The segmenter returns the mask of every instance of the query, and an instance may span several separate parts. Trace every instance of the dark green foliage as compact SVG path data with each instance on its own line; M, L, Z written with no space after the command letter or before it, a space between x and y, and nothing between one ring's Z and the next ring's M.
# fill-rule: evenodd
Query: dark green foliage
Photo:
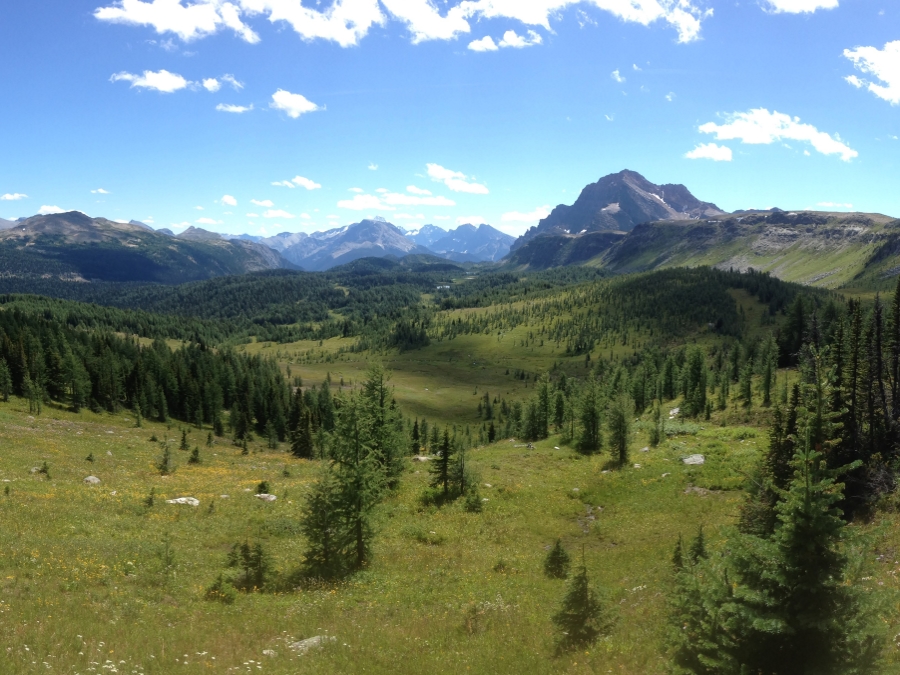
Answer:
M0 396L4 402L8 402L10 396L13 391L13 386L12 377L7 363L5 359L0 358Z
M151 489L148 495L143 502L144 506L148 508L152 508L155 503L155 488L151 488Z
M189 464L198 464L201 462L200 453L200 448L195 446L192 451L188 461Z
M48 462L44 461L38 471L38 474L45 476L45 478L49 480L51 479L50 468Z
M272 571L270 559L259 542L251 546L248 542L241 544L234 544L228 555L226 566L240 570L239 575L231 581L232 585L239 590L248 591L261 591L265 589Z
M162 448L162 453L156 467L161 475L168 475L174 472L174 465L172 461L171 452L168 442L161 442Z
M179 450L186 451L190 449L188 441L187 430L183 428L181 435L181 441L179 446Z
M591 644L610 629L611 624L595 592L591 589L585 565L583 561L571 579L565 596L559 610L552 618L559 634L558 647L560 651L564 651L581 648Z
M256 494L270 494L270 487L268 481L263 481L259 483L256 489Z
M544 561L544 571L545 575L551 578L564 579L568 577L569 570L571 559L567 551L562 547L561 540L557 539L555 544L548 553Z
M431 463L430 471L432 476L431 483L431 487L439 489L445 499L449 497L451 485L451 473L453 453L453 446L450 437L449 432L446 428L443 434L443 438L438 453L438 458Z
M96 460L95 459L92 451L85 459L87 462L92 463Z
M634 402L628 394L620 394L611 400L608 410L608 422L610 449L614 458L621 466L628 462L628 450L631 434L631 427L634 414Z
M349 559L346 553L349 542L349 535L343 519L341 487L333 470L329 468L323 470L308 494L301 522L301 531L307 542L301 573L310 578L330 579L342 577L348 570Z
M601 415L600 407L601 403L598 388L594 378L589 378L582 392L578 413L580 432L578 443L578 451L584 454L592 454L598 452L602 446L603 440L602 436Z

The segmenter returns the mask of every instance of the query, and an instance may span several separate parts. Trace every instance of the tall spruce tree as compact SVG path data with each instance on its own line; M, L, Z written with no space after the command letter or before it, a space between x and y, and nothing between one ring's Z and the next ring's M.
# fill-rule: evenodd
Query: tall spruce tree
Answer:
M632 421L634 414L634 403L631 397L626 392L616 396L611 400L608 411L608 422L610 449L614 458L621 466L628 462L628 447L630 442Z
M578 451L584 454L593 454L599 451L603 444L602 431L602 420L600 410L600 395L595 378L588 377L582 392L578 415L580 435L578 441Z
M439 448L438 457L432 464L430 471L432 476L431 485L432 488L440 488L444 497L447 498L450 493L452 461L453 451L452 442L450 438L449 431L445 428L442 441Z

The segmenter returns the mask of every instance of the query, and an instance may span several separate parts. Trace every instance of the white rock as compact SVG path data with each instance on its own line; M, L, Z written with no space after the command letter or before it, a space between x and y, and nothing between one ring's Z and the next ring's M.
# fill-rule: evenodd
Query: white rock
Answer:
M676 407L676 408L671 409L669 413L670 418L677 416L680 412L680 408Z
M696 454L683 458L683 463L689 465L703 465L705 462L705 457L701 454Z
M482 498L481 502L487 502L490 500L487 498Z
M488 488L491 488L492 486L491 484L487 483L485 483L484 486Z
M645 447L641 449L640 452L645 453L649 452L649 447Z
M571 490L574 492L580 492L580 489L576 487Z
M262 493L254 495L255 497L264 501L269 502L273 502L277 500L277 497L274 495Z
M309 650L323 647L330 642L335 642L336 638L332 636L317 636L293 643L289 646L294 650L301 654L306 654Z
M107 456L113 456L113 453L111 451L107 451Z
M641 464L636 464L638 463L634 464L634 468L637 469L641 469Z
M554 450L560 450L560 447L556 446L554 446Z
M117 491L113 491L109 494L112 496L116 496L117 495Z
M276 657L278 655L277 654L274 650L268 649L261 651L264 656L272 657Z
M92 475L84 478L83 482L88 485L97 485L101 483L101 480L97 477Z
M414 456L413 459L414 462L426 462L431 461L431 457L423 456L419 455L421 456Z
M221 497L219 498L226 499L230 498L230 496L226 494L223 494L219 496Z
M193 507L199 506L200 502L196 498L190 497L181 497L176 499L166 500L166 503L171 504L186 505L195 506Z
M660 477L664 478L672 474L668 473L665 473Z

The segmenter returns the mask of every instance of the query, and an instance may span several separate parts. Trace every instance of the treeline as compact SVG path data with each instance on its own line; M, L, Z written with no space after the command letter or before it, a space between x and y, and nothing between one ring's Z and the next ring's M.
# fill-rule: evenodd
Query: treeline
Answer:
M131 338L123 338L109 332L76 330L63 323L15 310L0 311L0 392L5 398L12 394L27 398L32 412L40 412L43 405L54 402L79 410L84 407L112 412L129 409L142 417L166 421L171 417L199 426L207 425L220 436L230 429L239 441L253 433L274 434L281 440L287 440L290 390L276 363L268 360L237 354L230 350L214 351L201 342L174 351L161 339L146 347ZM224 412L230 410L227 424Z

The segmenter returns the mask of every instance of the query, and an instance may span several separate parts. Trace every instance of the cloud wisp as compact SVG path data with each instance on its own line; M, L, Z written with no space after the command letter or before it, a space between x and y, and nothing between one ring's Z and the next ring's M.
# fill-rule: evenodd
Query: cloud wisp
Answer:
M900 105L900 40L887 43L881 51L875 47L860 47L844 50L843 55L852 62L859 71L879 81L875 82L853 75L846 77L846 81L858 88L865 88L876 96L894 105Z
M821 9L833 9L839 7L839 0L765 0L767 9L774 13L790 13L794 14L809 13L813 13Z
M796 141L810 144L816 151L824 155L838 155L844 161L849 161L858 156L858 152L843 142L837 134L833 136L819 130L811 124L802 123L800 118L760 108L744 112L737 112L725 116L725 124L707 123L699 127L700 132L714 135L717 140L738 140L745 144L771 144L777 142Z
M248 106L244 106L229 104L225 104L221 103L216 106L216 111L231 113L236 114L240 114L248 112L253 110L254 108L253 104Z
M19 193L7 193L0 196L0 201L17 201L29 198L27 194Z
M140 75L129 73L124 71L114 74L110 78L111 83L121 81L130 82L132 88L150 89L163 93L172 93L187 88L191 83L182 76L163 69L157 72L146 70Z
M525 213L516 211L504 213L501 217L501 221L505 223L536 223L550 215L551 210L548 204L537 208L534 211Z
M442 183L449 189L454 192L474 194L489 194L488 188L481 184L470 182L469 177L462 173L447 169L440 165L431 163L427 164L427 173L430 178L436 182Z
M684 155L688 159L707 159L719 162L731 162L733 158L732 150L726 146L721 146L715 143L699 144L698 146Z

